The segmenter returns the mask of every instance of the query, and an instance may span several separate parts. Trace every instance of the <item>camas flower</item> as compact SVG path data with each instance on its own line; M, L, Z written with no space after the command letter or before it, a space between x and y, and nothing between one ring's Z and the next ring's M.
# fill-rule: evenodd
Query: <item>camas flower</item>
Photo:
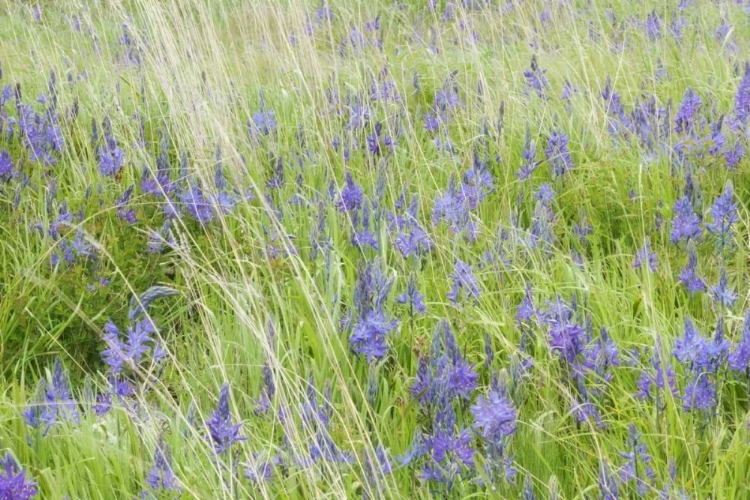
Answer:
M537 61L536 56L532 56L531 62L529 70L524 71L524 76L526 80L527 89L534 91L540 98L546 98L545 91L549 85L549 84L545 75L546 70L540 68Z
M351 173L347 172L346 175L346 184L341 190L338 200L336 202L336 206L339 212L352 212L362 207L361 206L364 192L361 187L355 183Z
M196 220L202 224L208 223L215 218L215 214L213 204L210 199L205 197L200 186L193 185L182 191L178 194L178 198L182 205L184 210Z
M700 219L694 212L689 199L687 196L684 196L677 200L674 206L674 214L673 225L670 237L671 242L676 244L683 240L697 239L701 236L702 230L700 227Z
M748 123L748 118L750 118L750 63L746 62L744 68L744 73L741 81L738 87L734 102L734 108L732 126L735 130L745 128Z
M516 174L519 179L524 180L529 178L541 162L536 160L537 151L535 142L532 140L530 130L527 129L526 132L522 154L522 161L520 169Z
M627 441L626 447L628 451L619 454L627 460L620 470L620 476L623 483L635 482L639 495L644 496L656 474L651 464L652 458L648 451L647 447L641 442L640 435L637 431L634 424L629 424L629 435Z
M178 480L174 474L172 467L171 455L168 444L160 437L154 453L154 464L147 474L146 481L154 491L172 491L177 492L181 490Z
M731 239L731 226L737 219L737 205L733 200L733 187L730 179L726 184L722 193L715 201L710 210L714 222L706 224L706 229L711 233L721 239L722 243L727 240Z
M661 23L658 16L654 10L648 15L644 24L644 28L646 33L649 38L653 41L661 37Z
M14 458L10 453L6 453L4 457L0 459L0 499L5 500L28 500L37 495L38 489L34 481L26 478L26 473L25 469L21 468Z
M478 399L477 404L471 407L471 410L475 420L474 427L480 430L482 436L485 440L496 443L509 436L515 432L517 425L517 412L508 398L504 395L495 390L491 390L486 397L481 395Z
M426 307L424 303L424 296L419 291L416 284L416 280L414 274L411 274L408 280L407 289L399 296L395 299L399 304L408 305L410 310L419 314L425 314L426 310Z
M664 359L661 346L658 342L653 351L649 370L641 370L641 376L637 382L637 386L639 390L635 395L638 399L649 399L653 397L656 401L658 407L662 406L663 396L661 395L665 390L669 390L673 397L677 395L676 377L675 372L668 359Z
M385 336L398 326L398 320L394 319L388 319L385 315L382 310L373 310L367 312L363 318L354 326L353 331L349 339L353 351L366 357L368 362L370 362L377 358L381 358L386 355L388 348L385 342Z
M728 366L733 370L742 373L747 372L750 367L750 309L745 315L742 334L740 341L734 345L732 352L728 354Z
M727 307L732 308L737 299L737 295L732 289L728 288L728 282L726 273L726 269L722 267L720 274L719 283L711 288L711 294L713 301L723 307Z
M569 138L565 132L558 130L553 130L550 134L545 152L552 168L553 177L559 177L564 175L573 169L574 165L568 148Z
M452 279L451 289L447 295L449 300L454 304L458 303L460 291L464 290L466 296L478 300L480 293L479 283L474 275L470 266L457 258L455 265L454 272L448 276Z
M684 411L699 410L709 410L716 407L716 387L714 383L710 378L708 372L702 372L692 371L690 380L686 386L682 406Z
M680 363L692 366L703 366L707 363L708 349L708 340L698 332L690 318L685 317L684 324L685 324L683 337L676 339L673 353Z
M650 245L650 241L646 239L641 249L637 252L635 260L632 267L635 269L639 269L645 261L647 262L651 272L656 272L658 264L658 258L656 254L651 251Z
M688 88L685 93L679 109L675 117L675 131L679 133L687 133L691 132L694 124L694 117L702 103L700 97L690 88Z
M205 423L209 431L209 436L213 444L216 455L220 455L226 452L237 442L245 441L247 439L239 436L239 432L243 424L233 424L229 408L229 384L224 384L221 389L217 409Z
M103 133L104 144L99 147L97 151L98 163L99 170L102 175L111 177L118 173L122 168L124 160L124 154L118 143L113 137L111 123L108 117L104 120L104 135Z
M688 255L688 261L686 266L679 272L678 279L690 293L692 297L697 292L706 292L706 283L697 274L697 256L694 244L689 244L687 249Z

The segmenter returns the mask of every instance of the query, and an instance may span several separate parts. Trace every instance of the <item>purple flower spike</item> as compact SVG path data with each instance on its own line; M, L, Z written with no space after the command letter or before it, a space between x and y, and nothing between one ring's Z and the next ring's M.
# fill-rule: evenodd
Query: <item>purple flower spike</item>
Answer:
M447 295L449 300L454 304L458 304L460 291L464 290L466 296L478 300L480 293L479 283L472 271L471 266L462 261L457 259L455 264L454 273L449 275L453 282L450 290Z
M224 384L221 389L217 409L205 424L208 428L210 437L216 454L220 455L228 451L237 442L245 441L247 439L239 436L239 432L243 424L233 424L229 408L229 384Z
M28 500L37 495L38 489L35 482L32 479L26 480L26 472L9 453L6 453L4 458L0 458L0 499L5 500Z
M700 219L694 212L689 199L686 195L681 198L674 204L674 214L673 225L670 237L670 241L675 244L683 240L698 239L702 233L700 226Z
M648 266L651 271L655 273L657 270L658 262L658 258L656 254L651 251L650 242L647 238L643 246L638 252L632 267L635 269L639 269L644 263L648 263Z

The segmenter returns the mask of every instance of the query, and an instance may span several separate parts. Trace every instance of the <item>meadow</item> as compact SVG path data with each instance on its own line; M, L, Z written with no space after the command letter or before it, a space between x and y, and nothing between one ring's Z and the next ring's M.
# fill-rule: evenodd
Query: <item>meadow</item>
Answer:
M590 1L582 0L264 1L256 0L0 0L0 500L317 498L750 499L750 158L750 3L744 0Z

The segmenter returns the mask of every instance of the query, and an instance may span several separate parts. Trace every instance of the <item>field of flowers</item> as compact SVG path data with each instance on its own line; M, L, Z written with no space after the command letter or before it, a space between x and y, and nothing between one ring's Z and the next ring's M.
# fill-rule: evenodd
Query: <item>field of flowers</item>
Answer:
M318 498L750 499L750 157L750 2L743 0L551 0L298 1L222 0L5 0L0 3L0 499Z

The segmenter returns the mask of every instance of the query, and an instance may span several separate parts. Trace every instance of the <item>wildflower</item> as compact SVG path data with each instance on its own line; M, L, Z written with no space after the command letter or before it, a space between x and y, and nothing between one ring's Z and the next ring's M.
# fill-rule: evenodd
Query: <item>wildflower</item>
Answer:
M147 474L146 481L153 490L158 491L180 491L181 489L178 480L174 474L172 467L171 455L168 444L160 437L154 453L154 464Z
M750 116L750 63L746 62L744 68L744 74L738 87L734 102L733 126L734 130L746 127Z
M415 312L421 314L425 314L426 311L426 307L424 303L424 295L420 294L416 284L416 280L414 274L410 274L408 281L407 288L396 300L399 304L408 305L412 315Z
M697 410L708 410L716 407L716 389L715 385L710 379L708 373L692 371L691 378L685 388L685 392L682 405L684 411Z
M732 290L727 288L728 286L726 272L725 268L722 267L718 284L712 287L711 294L714 302L719 304L722 307L727 307L732 308L737 299L737 294Z
M460 291L464 289L466 297L471 297L478 301L480 293L479 283L474 275L470 266L458 258L455 263L454 272L448 276L452 279L451 289L447 295L449 300L454 304L458 303Z
M412 255L416 254L420 255L429 251L433 247L433 243L418 221L418 200L416 196L413 196L410 204L403 216L390 212L387 215L390 232L396 234L394 245L404 259Z
M475 149L473 166L464 173L463 181L458 192L459 198L469 210L475 210L481 201L487 197L494 189L493 178L489 172L486 164L480 161L477 151Z
M4 458L0 458L0 499L7 500L28 500L37 495L38 489L35 482L31 479L27 480L25 469L21 468L11 454L6 452Z
M214 219L215 215L212 202L204 196L202 189L198 185L194 185L179 193L178 197L184 208L192 217L202 224L208 223Z
M517 427L517 412L508 398L497 391L491 390L486 397L482 396L478 398L477 404L471 407L471 410L475 420L474 427L480 431L482 438L490 442L497 443L514 433Z
M364 317L355 326L349 340L355 352L366 356L368 363L374 359L384 357L387 352L388 348L385 342L385 335L397 327L398 321L395 319L388 320L383 311L376 310L374 311L368 311Z
M255 464L248 465L245 470L244 476L252 482L267 481L271 480L273 478L274 468L281 465L281 457L278 455L266 460L259 459L256 455L254 459Z
M255 413L258 414L266 414L271 408L271 401L275 394L275 385L272 371L268 363L264 363L262 371L263 375L263 385L260 398L255 402L257 406Z
M640 399L647 399L654 396L658 407L661 407L660 396L660 391L669 390L673 396L677 396L676 377L675 372L668 359L663 358L661 345L657 343L653 351L649 370L643 370L637 384L639 390L635 396Z
M525 288L524 299L517 309L516 315L516 319L519 324L533 319L536 313L533 302L531 283L527 281Z
M694 118L702 103L700 97L690 88L688 88L685 93L679 109L675 117L675 131L679 133L688 133L692 131Z
M0 153L0 179L6 182L10 180L14 173L13 168L12 160L7 150L2 150Z
M744 157L745 153L744 147L742 145L739 140L735 140L735 142L732 148L725 151L725 155L726 165L728 169L732 170L736 168L742 158Z
M748 310L745 315L741 339L738 343L736 343L732 352L728 356L728 366L733 370L741 373L746 372L750 366L750 310Z
M598 485L602 500L619 500L618 482L617 477L612 474L609 465L602 462L600 465Z
M380 262L376 261L375 263L367 263L360 271L355 285L354 302L354 307L344 325L352 328L349 341L355 353L365 355L368 362L384 357L387 352L386 335L398 326L398 321L387 317L384 311L384 306L393 284L393 279L383 273ZM356 319L352 313L356 313Z
M648 37L653 41L661 37L661 23L655 11L652 11L647 17L644 28Z
M686 267L683 268L678 275L678 279L693 297L698 292L706 292L706 287L705 282L696 274L697 266L697 255L693 244L689 244L687 249L688 255L688 261Z
M351 174L352 173L346 172L346 186L341 190L339 198L336 202L337 209L341 212L351 212L360 208L362 203L363 191L361 187L355 183Z
M536 161L536 154L537 154L535 142L532 140L530 131L527 128L526 132L522 154L522 161L520 169L516 174L519 179L524 180L530 178L532 174L541 162L542 161Z
M276 129L277 125L274 112L266 109L263 101L261 98L261 109L252 115L252 121L248 121L248 130L252 136L254 131L257 134L264 135L266 136L272 134Z
M117 215L118 219L123 220L130 224L133 224L137 222L137 216L135 211L131 208L129 208L129 202L133 192L134 187L132 184L121 196L117 202L116 201Z
M655 472L651 466L652 458L648 451L647 447L641 442L640 435L637 431L634 424L629 424L629 435L627 441L626 446L629 451L619 453L626 461L620 471L620 477L623 483L635 482L639 495L641 496L645 495L646 489L655 476Z
M410 390L411 394L423 405L435 405L442 399L451 400L456 397L467 399L470 393L476 386L478 376L470 365L463 360L450 326L446 320L441 320L436 327L434 335L431 356L429 364L422 358L420 362L415 380Z
M674 356L683 364L697 366L704 366L707 362L707 352L708 346L706 338L701 335L697 330L690 319L687 316L684 321L684 336L675 340L675 348L673 352Z
M239 432L242 424L233 425L229 407L229 384L224 384L221 389L217 409L205 423L209 431L216 455L220 455L228 451L237 442L245 441L247 439L239 436Z
M737 220L737 204L733 202L733 187L730 179L726 184L722 193L715 201L710 210L714 222L706 224L706 229L715 236L719 237L723 246L723 242L730 239L732 234L731 229L732 224Z
M392 137L386 133L381 122L377 122L374 127L373 133L366 137L368 149L369 153L375 156L382 156L384 153L392 151L396 143Z
M687 196L684 196L677 200L674 206L674 214L673 225L670 237L670 241L675 244L683 240L698 239L702 233L700 226L700 219L694 212L690 202Z
M642 247L636 255L636 258L632 266L635 269L639 269L644 262L648 262L649 269L653 272L657 271L658 262L658 258L656 254L651 251L650 245L650 241L646 239Z
M118 173L122 167L124 160L124 154L118 143L111 134L111 127L104 126L107 132L104 137L105 144L99 147L97 152L98 160L98 165L100 173L105 176L111 177Z
M527 88L534 91L540 98L546 98L545 91L549 84L545 75L546 70L540 68L537 61L536 56L532 56L529 70L524 71L524 76L526 80Z
M559 177L564 175L570 171L574 166L568 147L569 139L565 132L557 130L553 130L550 134L545 152L552 168L553 177Z

